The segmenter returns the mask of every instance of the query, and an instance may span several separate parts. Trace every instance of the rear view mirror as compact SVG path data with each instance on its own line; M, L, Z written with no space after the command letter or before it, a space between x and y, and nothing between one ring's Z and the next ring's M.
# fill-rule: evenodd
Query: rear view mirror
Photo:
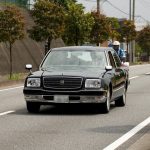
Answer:
M112 70L112 66L107 66L105 67L106 71L108 71Z

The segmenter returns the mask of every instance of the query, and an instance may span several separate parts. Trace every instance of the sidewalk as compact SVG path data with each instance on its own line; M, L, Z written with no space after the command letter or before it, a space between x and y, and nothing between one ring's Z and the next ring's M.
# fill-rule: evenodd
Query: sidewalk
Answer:
M0 89L4 88L12 86L11 87L13 86L22 85L24 84L25 77L28 75L23 75L20 79L14 80L10 80L9 81L8 76L0 76Z
M136 140L136 144L135 142L134 144L130 146L131 147L126 150L150 150L150 129L149 132L148 132L144 135L137 141Z

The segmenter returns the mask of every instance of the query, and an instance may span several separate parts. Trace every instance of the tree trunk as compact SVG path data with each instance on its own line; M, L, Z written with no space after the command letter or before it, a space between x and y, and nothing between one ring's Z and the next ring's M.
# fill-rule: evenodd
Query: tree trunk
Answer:
M97 42L96 45L99 46L99 42Z
M10 42L9 46L10 50L9 48L10 52L10 80L12 77L12 44Z
M146 61L150 61L150 51L148 49L147 53L148 59L147 57L148 60Z
M127 40L127 52L128 54L128 49L129 43Z
M50 50L51 46L52 37L49 37L48 40L48 52Z
M51 37L48 37L47 42L45 44L45 55L46 55L48 51L49 51L51 47L51 43L52 39Z
M79 34L78 36L78 30L76 26L76 32L75 41L75 45L78 46L78 38Z
M126 61L129 61L129 42L127 40L127 50L126 57Z

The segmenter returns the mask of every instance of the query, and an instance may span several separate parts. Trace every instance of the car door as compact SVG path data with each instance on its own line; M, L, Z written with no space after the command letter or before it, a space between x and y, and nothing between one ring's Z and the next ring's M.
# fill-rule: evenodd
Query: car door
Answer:
M112 88L113 92L112 93L112 99L116 98L117 97L116 93L118 86L117 88L118 77L116 73L116 64L114 60L114 58L111 52L111 51L108 52L109 62L111 64L108 64L112 66L112 69L110 73L108 74L111 74L111 78Z
M115 97L118 97L122 95L125 85L125 73L121 67L122 65L119 57L115 51L111 51L115 64L114 74L115 76L116 82L114 92Z

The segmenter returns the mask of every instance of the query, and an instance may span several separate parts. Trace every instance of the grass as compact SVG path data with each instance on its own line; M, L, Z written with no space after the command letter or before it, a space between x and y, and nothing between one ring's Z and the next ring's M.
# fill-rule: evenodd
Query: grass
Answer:
M9 80L16 81L26 79L24 78L28 75L25 73L13 73L10 79L10 75L7 75L7 79Z
M23 83L28 74L29 73L13 73L11 79L9 74L5 75L0 75L0 88L6 86L12 86L14 84L15 85L16 84Z

